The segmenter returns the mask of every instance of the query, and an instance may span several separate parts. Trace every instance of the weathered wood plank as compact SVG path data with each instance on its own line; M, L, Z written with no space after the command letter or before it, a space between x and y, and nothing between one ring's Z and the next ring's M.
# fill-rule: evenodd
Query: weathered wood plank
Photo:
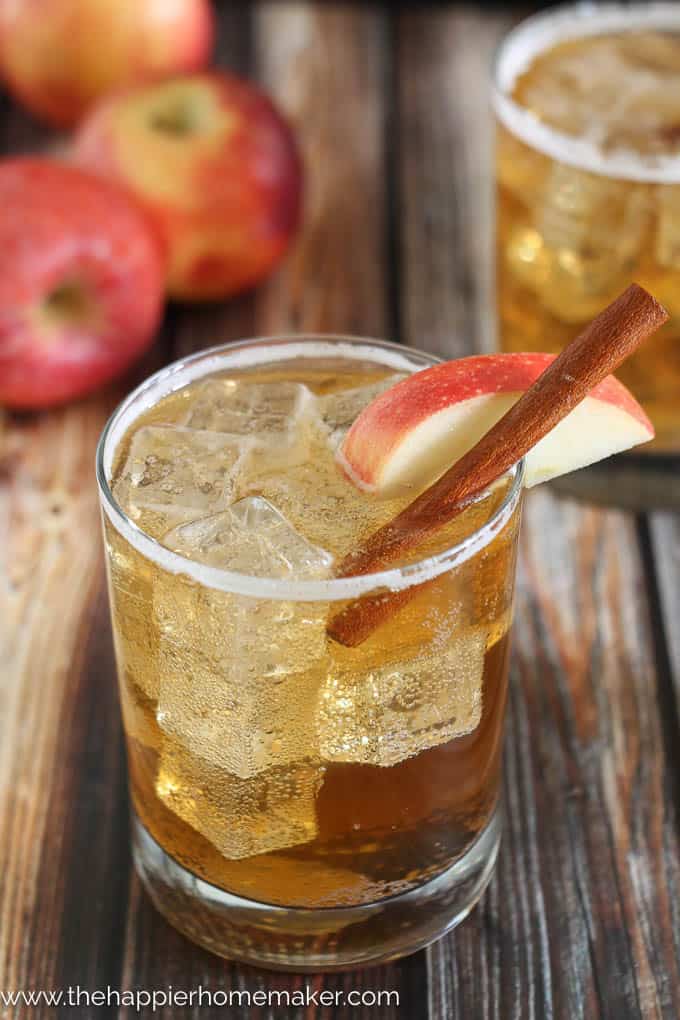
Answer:
M384 155L386 44L384 14L372 7L271 2L257 8L256 54L258 73L287 113L297 130L306 169L306 192L303 230L284 267L258 296L257 322L259 334L319 330L381 336L386 331L386 209L384 197L385 161Z
M405 11L399 21L396 52L399 196L402 306L400 317L406 342L448 358L490 348L493 339L491 161L493 134L488 85L492 52L511 23L510 15L499 10L489 15L467 7Z
M518 598L513 683L506 756L506 833L496 877L480 914L430 951L435 1017L463 1016L623 1018L676 1017L680 1008L680 965L677 906L680 883L677 805L673 800L674 774L663 752L662 722L657 703L652 625L633 522L622 514L600 512L557 500L549 491L536 491L527 502Z
M668 653L665 665L668 671L668 680L675 693L676 704L675 708L676 718L680 712L680 628L678 624L680 620L680 518L677 514L663 513L651 514L650 528L654 570L658 584L659 606L664 639ZM676 762L680 769L680 756Z
M0 512L3 540L0 544L0 642L2 715L0 725L0 989L53 986L55 982L61 916L65 908L66 882L71 842L66 827L72 793L74 742L83 674L83 651L92 622L92 608L101 580L99 519L93 475L94 447L108 411L106 402L96 399L59 412L6 419L2 437L2 481L0 485ZM44 1015L40 1011L16 1013L24 1017ZM111 683L111 676L102 675L102 683Z

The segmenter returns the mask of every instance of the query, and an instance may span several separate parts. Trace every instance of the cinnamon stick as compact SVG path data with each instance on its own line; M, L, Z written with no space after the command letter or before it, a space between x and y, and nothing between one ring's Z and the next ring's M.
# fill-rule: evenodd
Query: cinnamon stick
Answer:
M348 556L340 565L337 576L344 577L379 571L416 546L434 531L455 517L472 498L516 463L582 400L607 375L616 369L644 340L668 320L668 313L649 293L633 283L567 346L513 406L472 448L429 488L392 520L375 532L362 547ZM360 644L410 599L421 586L414 586L405 590L366 596L351 602L330 620L327 630L330 637L349 648Z

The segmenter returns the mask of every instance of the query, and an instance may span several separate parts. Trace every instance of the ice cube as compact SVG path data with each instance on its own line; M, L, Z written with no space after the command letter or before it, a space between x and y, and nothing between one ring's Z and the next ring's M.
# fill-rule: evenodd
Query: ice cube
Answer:
M304 844L314 839L317 833L315 798L323 782L323 768L312 762L290 767L275 768L253 779L240 779L207 763L187 749L167 740L161 753L156 788L159 799L176 815L201 834L226 858L236 860Z
M315 745L314 714L322 677L320 671L278 676L248 675L247 671L230 671L228 661L218 670L205 669L205 661L186 662L189 672L177 669L178 659L165 660L157 713L158 724L165 733L191 747L198 757L243 779L251 778L277 765L290 765L309 755ZM250 656L253 649L241 644L240 655Z
M301 463L272 469L259 473L244 470L244 492L261 496L281 511L292 526L305 535L308 541L341 557L357 547L358 543L399 512L408 503L408 497L392 500L371 500L351 483L338 468L326 433L317 432L311 440L307 457Z
M362 410L380 394L406 377L406 373L395 373L373 384L330 393L317 398L317 406L322 423L328 431L330 444L334 450L338 448L349 428Z
M471 732L480 724L482 709L482 685L487 632L480 628L460 633L444 648L435 647L406 660L363 670L359 657L356 670L331 667L319 700L318 724L320 756L327 761L353 762L388 767L428 749Z
M160 749L162 734L158 726L156 716L156 704L155 700L144 698L137 687L130 682L129 674L122 674L120 681L120 698L121 710L126 738L131 739L146 748L156 751Z
M308 755L315 742L314 718L319 689L325 673L326 639L325 632L326 606L322 603L257 599L213 590L180 577L158 595L153 610L159 633L159 671L161 676L156 716L161 729L190 748L201 758L242 778L249 778L278 764L292 763Z
M520 201L523 206L530 207L541 192L551 162L545 155L529 147L505 129L500 129L497 138L497 151L496 170L500 186L510 192L514 198Z
M131 517L157 537L174 521L190 519L228 505L232 495L235 475L242 457L251 444L241 436L229 436L218 432L197 430L179 426L143 426L134 435L126 463L114 487L114 493Z
M680 187L676 185L661 185L656 188L657 225L655 243L655 257L657 262L666 268L676 271L680 269Z
M216 514L176 527L165 536L164 544L174 551L194 560L211 566L261 577L306 579L327 576L334 559L329 553L307 541L270 502L258 496L250 496L239 500L227 509Z
M622 290L635 265L643 243L650 213L648 192L645 186L616 181L557 163L549 175L540 199L535 205L531 220L516 227L509 239L506 254L507 264L515 277L534 290L544 307L563 321L577 323L590 319Z
M265 434L272 438L284 438L313 405L313 396L309 389L302 384L288 381L253 383L231 379L212 379L202 384L198 389L196 398L192 401L184 424L195 429L204 429L242 435Z

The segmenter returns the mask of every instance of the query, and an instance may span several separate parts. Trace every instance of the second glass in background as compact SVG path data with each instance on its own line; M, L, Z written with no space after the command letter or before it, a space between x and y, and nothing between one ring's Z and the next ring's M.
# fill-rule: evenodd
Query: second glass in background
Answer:
M500 49L495 70L494 103L498 120L497 181L497 278L500 345L507 350L559 350L595 315L633 280L653 292L671 314L670 323L624 366L619 375L641 401L655 424L657 436L644 452L680 452L680 6L667 4L574 6L532 17L511 32Z

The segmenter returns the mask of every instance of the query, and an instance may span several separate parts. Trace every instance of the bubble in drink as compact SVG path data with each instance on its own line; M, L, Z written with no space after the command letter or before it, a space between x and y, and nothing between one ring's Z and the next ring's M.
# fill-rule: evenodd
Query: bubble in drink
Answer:
M168 529L173 521L190 519L228 505L231 500L237 466L249 444L241 437L171 425L142 427L133 437L126 463L114 487L114 495L127 509L131 517L152 533Z
M251 777L278 763L292 763L306 756L315 747L314 716L321 680L320 664L325 652L324 615L314 603L304 610L285 602L277 605L261 600L215 595L205 598L167 600L157 610L160 622L159 666L161 677L156 713L159 726L166 733L195 748L199 757L243 778ZM177 615L184 617L182 632L177 625Z
M160 750L162 735L157 725L155 705L155 699L147 698L132 681L130 676L126 674L121 685L120 695L121 711L126 736L146 748L156 752Z
M161 801L180 818L206 838L224 857L234 860L308 843L315 838L317 831L315 800L323 781L323 769L316 764L303 764L292 767L277 767L253 779L243 780L211 765L175 743L167 743L161 753L155 791Z
M188 655L175 656L168 649L162 654L163 674L157 712L158 723L165 734L194 749L198 758L243 779L254 777L277 765L290 765L307 757L316 747L314 719L320 684L318 671L292 673L285 669L277 670L275 660L270 659L264 664L270 675L255 673L254 668L243 668L238 660L239 656L252 654L247 638L256 636L262 605L251 610L253 631L245 634L241 618L230 636L229 651L218 663ZM263 643L269 641L268 632L277 622L269 615L261 629ZM234 661L227 661L230 653Z
M308 432L307 456L299 463L278 465L259 472L254 462L248 462L249 471L245 486L250 493L261 495L281 511L296 530L304 533L309 541L322 548L331 550L336 558L340 558L356 548L358 542L403 508L409 498L377 501L369 501L338 469L327 434L312 426ZM318 485L321 473L324 479L323 486Z
M319 740L321 757L328 761L354 762L388 767L436 746L472 732L479 724L482 712L482 681L488 633L480 628L457 635L445 650L437 646L428 654L421 648L413 659L365 669L331 671L321 693L319 705Z

